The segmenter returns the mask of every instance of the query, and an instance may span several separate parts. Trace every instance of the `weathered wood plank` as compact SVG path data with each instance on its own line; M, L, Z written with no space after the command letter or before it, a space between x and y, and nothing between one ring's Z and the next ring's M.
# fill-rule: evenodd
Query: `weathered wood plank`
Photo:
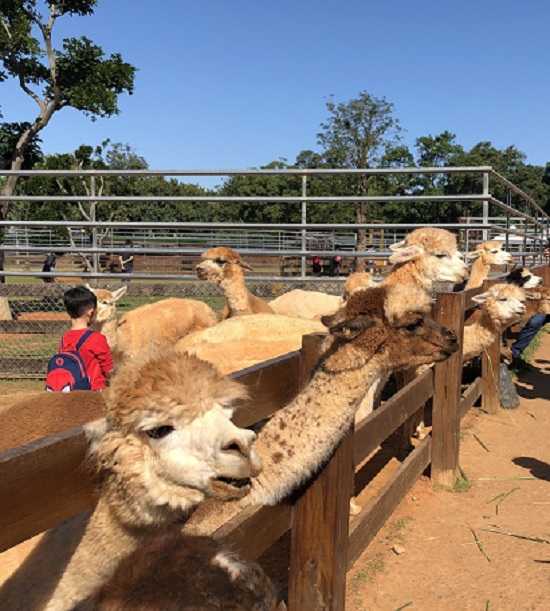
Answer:
M350 431L339 445L329 463L310 485L294 506L291 539L291 552L289 582L289 611L343 611L345 607L345 596L349 519L349 501L352 493L353 459L352 431Z
M475 403L479 398L482 392L482 380L479 376L468 388L464 394L460 402L459 415L460 419L462 419Z
M258 364L234 373L229 376L245 385L249 391L250 398L247 402L235 415L234 420L239 426L247 427L262 420L290 402L299 391L300 375L300 352L296 351Z
M501 347L501 336L499 334L488 348L484 350L481 356L482 366L482 408L491 414L496 414L500 408L500 389L499 374Z
M217 530L213 537L221 541L244 558L255 561L278 540L290 527L292 506L284 503L276 506L250 507Z
M410 417L423 406L428 399L433 395L433 370L427 370L400 390L379 409L375 411L358 424L354 437L354 464L358 465Z
M94 502L94 489L91 478L83 465L87 444L82 428L78 427L69 431L36 441L26 446L5 452L0 455L0 496L2 503L0 514L0 552L58 524L62 521L92 507Z
M425 470L430 463L432 439L429 435L419 445L405 460L387 482L378 496L367 503L357 518L352 521L348 551L348 569L352 567L355 562L391 515L395 509L418 478Z
M459 437L460 429L459 408L462 371L462 351L465 303L465 297L463 293L447 293L439 295L434 311L435 320L455 332L459 343L459 349L445 361L436 364L434 368L434 389L432 419L432 482L436 485L452 487L456 481L459 453Z

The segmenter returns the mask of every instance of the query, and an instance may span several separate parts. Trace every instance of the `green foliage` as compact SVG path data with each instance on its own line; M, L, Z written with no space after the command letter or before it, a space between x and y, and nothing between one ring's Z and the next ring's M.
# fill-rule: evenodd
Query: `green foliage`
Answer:
M0 169L8 169L11 164L12 153L21 134L31 126L26 122L0 123ZM31 140L25 151L22 169L29 169L33 167L41 161L43 155L40 146L41 140L36 134Z

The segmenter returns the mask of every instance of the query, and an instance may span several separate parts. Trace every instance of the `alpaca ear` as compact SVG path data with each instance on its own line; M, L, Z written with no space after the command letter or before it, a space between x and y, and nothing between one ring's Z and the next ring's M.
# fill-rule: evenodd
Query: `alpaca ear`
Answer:
M98 445L100 441L104 436L108 430L108 426L106 418L102 418L83 425L83 429L88 443L88 453L91 455L95 454Z
M395 251L400 249L406 246L405 240L404 240L397 242L389 246L390 250Z
M361 315L354 318L348 319L329 326L329 333L334 336L347 341L353 340L366 330L371 328L375 323L373 319L365 315ZM327 325L323 320L323 324Z
M485 292L479 294L472 297L472 301L477 304L484 304L490 295L489 292Z
M112 300L113 302L117 302L119 300L126 294L127 290L127 286L122 286L122 287L112 293Z
M477 258L481 255L481 250L476 250L465 254L465 258L469 260L473 260Z
M394 248L390 247L394 253L389 257L389 262L393 264L397 264L406 262L415 259L419 258L424 253L424 249L418 245L413 245L404 247ZM393 247L398 246L394 244Z
M89 283L87 283L84 285L85 287L86 288L92 292L94 292L94 290Z
M248 271L253 271L253 269L250 265L243 261L240 261L240 266L244 269Z
M527 299L527 300L531 300L534 301L542 299L543 296L541 292L534 290L529 290L525 291Z
M378 325L371 319L368 323L362 319L367 317L360 316L355 319L341 323L337 326L344 325L354 333L354 337L339 334L345 327L338 329L333 334L333 329L330 330L333 335L346 340L344 344L336 345L334 351L329 350L326 357L322 363L322 367L328 372L339 372L352 370L365 365L388 339L389 331L387 325ZM356 326L362 326L361 332L353 329L354 325L353 320Z

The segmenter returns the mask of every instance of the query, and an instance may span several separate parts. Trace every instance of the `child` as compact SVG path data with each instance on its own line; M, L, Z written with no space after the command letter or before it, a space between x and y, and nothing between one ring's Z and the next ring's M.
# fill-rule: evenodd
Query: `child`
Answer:
M64 295L64 305L71 319L71 329L62 336L60 351L75 351L79 340L89 328L94 319L97 305L97 299L93 292L83 286L79 286L66 291ZM93 331L78 350L86 368L86 373L90 381L91 390L97 391L105 388L108 376L113 368L112 355L105 336L98 332Z

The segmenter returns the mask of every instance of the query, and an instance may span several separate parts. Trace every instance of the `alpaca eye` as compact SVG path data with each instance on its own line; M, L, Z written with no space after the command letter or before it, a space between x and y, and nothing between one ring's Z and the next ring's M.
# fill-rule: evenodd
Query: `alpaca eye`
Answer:
M499 298L498 301L501 302L507 302L507 298Z
M159 439L164 437L174 431L174 427L169 425L164 425L150 429L146 431L147 436L153 439Z
M439 253L434 255L436 256L434 257L436 257L440 259L446 258L448 256L447 254Z
M219 265L223 265L227 262L225 260L221 259L215 259L215 263Z
M412 323L410 324L405 327L406 330L412 332L416 331L420 326L421 325L421 321L416 321L418 322Z

